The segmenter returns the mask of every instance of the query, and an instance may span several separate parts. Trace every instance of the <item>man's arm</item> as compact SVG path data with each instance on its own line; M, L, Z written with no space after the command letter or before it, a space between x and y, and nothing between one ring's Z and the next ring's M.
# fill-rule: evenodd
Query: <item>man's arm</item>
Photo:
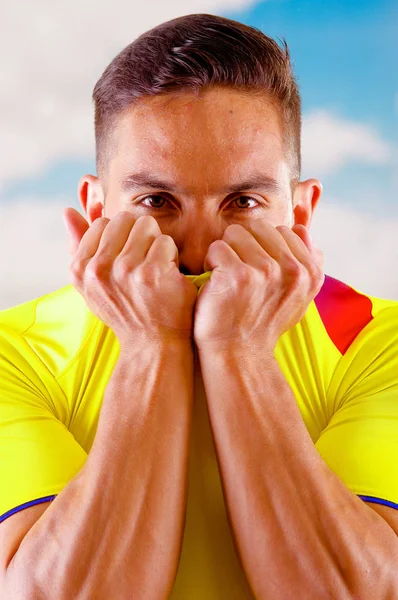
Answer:
M26 535L9 564L4 576L1 597L19 600L31 598L101 600L129 598L166 599L170 594L177 571L183 537L188 481L188 457L193 395L193 348L191 342L171 342L142 345L133 351L122 351L105 393L94 444L82 469L65 487Z
M304 424L292 391L281 371L272 351L266 356L259 357L236 347L216 349L210 345L205 351L199 351L201 368L220 471L227 512L237 550L250 585L257 600L294 598L305 600L309 598L343 600L392 600L398 597L398 538L387 522L349 490L321 458Z

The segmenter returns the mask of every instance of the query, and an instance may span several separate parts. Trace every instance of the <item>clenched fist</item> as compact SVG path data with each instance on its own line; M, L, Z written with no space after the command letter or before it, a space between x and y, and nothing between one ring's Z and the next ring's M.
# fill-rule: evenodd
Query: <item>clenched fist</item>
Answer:
M72 284L83 297L89 309L115 333L122 347L129 347L145 341L192 340L194 307L197 299L197 287L179 271L178 250L171 236L162 233L156 220L151 216L141 216L136 221L129 211L121 211L111 219L104 217L98 218L90 225L77 210L67 207L63 214L69 237L69 247L72 259L69 269Z

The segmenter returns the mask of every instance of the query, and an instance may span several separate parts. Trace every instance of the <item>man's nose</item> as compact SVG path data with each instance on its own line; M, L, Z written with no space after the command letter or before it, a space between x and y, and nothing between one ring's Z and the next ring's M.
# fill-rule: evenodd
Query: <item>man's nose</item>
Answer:
M188 268L187 268L183 265L180 264L180 268L179 269L182 274L187 275L196 275L196 273L191 273Z
M193 230L185 233L184 237L177 246L179 249L179 271L185 275L199 275L205 272L204 267L204 261L211 243L218 239L221 239L223 234L221 231L216 231L212 228L202 223ZM198 230L200 226L200 232Z
M185 275L199 275L204 273L204 260L207 253L207 249L200 257L196 254L195 256L189 255L186 251L179 255L179 271Z

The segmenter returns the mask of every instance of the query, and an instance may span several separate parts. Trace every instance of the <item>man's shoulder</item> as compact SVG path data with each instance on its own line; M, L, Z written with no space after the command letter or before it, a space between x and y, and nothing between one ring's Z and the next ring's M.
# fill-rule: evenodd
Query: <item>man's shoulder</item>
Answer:
M71 284L42 296L0 311L0 354L6 356L12 353L14 357L21 356L28 359L29 353L39 358L55 377L63 369L79 350L98 320L88 309L82 297Z
M371 311L373 318L382 310L386 308L398 309L398 300L383 297L365 291L361 287L348 283L330 275L325 275L325 281L320 291L315 298L314 301L318 309L324 312L331 312L337 310L346 312L354 309L360 309L362 313Z
M11 329L17 333L22 334L37 323L37 310L45 308L48 312L47 316L50 320L54 313L54 308L58 310L61 306L71 300L73 287L72 285L67 285L54 291L47 293L24 302L19 303L8 308L0 310L0 329Z
M320 291L314 300L317 312L330 339L343 356L354 342L362 335L383 326L387 319L396 322L398 317L398 300L388 299L365 292L358 287L346 283L329 275L325 275L325 281Z

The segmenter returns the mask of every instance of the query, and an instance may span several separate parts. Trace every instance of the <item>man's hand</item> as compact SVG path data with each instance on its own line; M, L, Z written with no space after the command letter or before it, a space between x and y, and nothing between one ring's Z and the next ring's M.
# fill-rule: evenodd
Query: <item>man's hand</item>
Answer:
M197 289L178 269L178 250L172 238L163 234L156 220L151 216L141 216L136 221L129 211L121 211L112 218L98 218L90 225L78 211L68 207L64 212L64 219L69 235L72 260L69 270L73 286L83 297L89 309L115 333L123 347L137 344L138 340L180 340L192 342L192 335L194 306L197 298Z
M323 264L324 254L313 245L308 229L302 225L273 227L265 218L253 220L246 228L238 224L233 224L226 229L222 240L217 240L210 245L204 264L205 271L212 270L210 281L206 283L198 297L195 309L194 337L198 350L207 345L225 347L239 341L254 349L266 347L273 351L280 336L302 319L310 303L320 290L324 281Z

